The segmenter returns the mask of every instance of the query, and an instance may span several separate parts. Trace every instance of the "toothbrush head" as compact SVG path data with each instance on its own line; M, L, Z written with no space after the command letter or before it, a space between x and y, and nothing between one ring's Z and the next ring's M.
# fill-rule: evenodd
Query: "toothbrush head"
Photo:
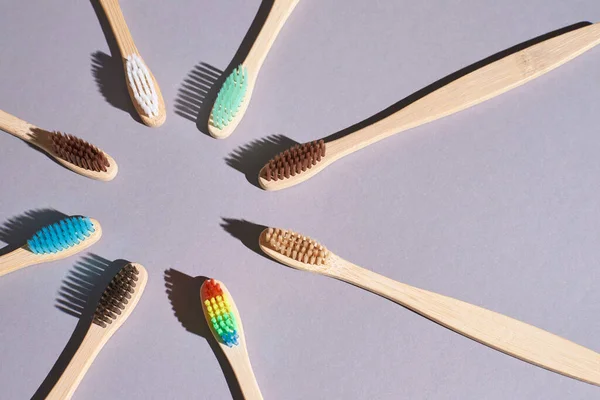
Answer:
M201 291L201 299L205 316L216 339L221 343L231 348L239 345L240 341L239 325L234 312L234 306L221 286L221 284L213 279L209 279L202 284Z
M111 165L105 153L96 147L86 141L71 135L63 134L59 132L49 132L50 137L54 154L64 160L84 169L97 172L106 172Z
M27 248L33 253L39 255L46 255L68 253L73 254L86 248L97 241L101 236L102 231L98 222L87 217L76 216L72 217L68 217L60 221L42 228L35 233L27 242Z
M329 266L332 253L326 248L315 240L292 231L275 228L267 228L261 233L259 241L260 248L268 255L278 261L284 264L294 268L313 271L321 271L327 269Z
M244 101L247 100L248 84L248 73L247 68L243 65L238 65L226 79L219 91L211 112L209 123L209 129L212 136L219 138L224 138L232 132L221 132L229 126L240 113Z
M259 174L259 182L262 187L267 190L273 190L282 189L299 183L311 177L327 165L326 152L326 143L322 140L299 144L278 154L266 164L264 165Z
M128 317L136 306L145 288L147 280L147 273L142 265L130 263L124 266L112 279L105 289L96 307L93 317L93 323L103 328L109 327L116 330Z

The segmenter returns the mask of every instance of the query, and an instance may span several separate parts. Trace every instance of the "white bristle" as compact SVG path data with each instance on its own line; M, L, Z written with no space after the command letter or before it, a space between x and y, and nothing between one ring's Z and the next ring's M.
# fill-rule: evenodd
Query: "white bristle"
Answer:
M147 117L157 117L159 111L158 96L151 76L145 64L137 54L131 54L126 59L126 64L128 83L131 89L135 99L139 106Z

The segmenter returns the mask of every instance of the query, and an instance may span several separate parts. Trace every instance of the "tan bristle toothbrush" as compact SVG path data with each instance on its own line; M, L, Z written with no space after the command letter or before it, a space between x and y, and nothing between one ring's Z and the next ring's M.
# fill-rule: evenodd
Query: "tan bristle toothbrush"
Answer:
M279 190L293 186L309 179L337 160L390 136L458 112L497 96L534 79L564 64L600 43L600 24L594 24L554 37L502 58L457 79L423 97L389 116L340 138L326 142L322 140L295 146L277 155L262 168L259 174L259 184L266 190Z
M280 31L300 0L274 0L272 7L265 21L248 54L241 64L235 68L231 74L227 77L220 90L213 106L209 120L208 128L210 135L216 138L223 139L231 135L243 117L248 107L259 72L267 55Z
M12 115L0 110L0 129L17 137L44 151L65 167L85 177L103 181L110 181L117 175L118 167L115 161L111 156L87 142L72 135L61 134L60 132L52 132L43 130Z
M11 252L0 257L0 276L4 275L29 266L62 259L81 252L98 241L102 235L102 230L98 221L87 217L72 216L38 230L24 245Z
M241 318L235 302L223 283L210 278L204 282L200 290L200 298L202 302L204 315L212 333L229 362L237 379L245 400L259 400L263 399L250 362Z
M145 288L148 277L146 270L141 264L129 263L118 272L105 289L97 305L91 325L81 344L65 370L46 398L46 400L66 400L71 399L75 391L96 357L107 342L126 320L135 308Z
M259 240L260 249L273 259L293 268L317 273L343 281L364 289L393 301L451 330L516 358L569 377L595 385L600 386L600 354L555 335L511 318L468 303L407 285L355 265L330 252L318 242L294 232L280 229L267 228L261 234Z
M159 127L165 122L166 116L166 110L163 98L158 84L154 76L143 60L136 46L123 16L118 0L99 0L108 19L120 50L125 71L125 75L128 91L134 106L143 123L151 127Z

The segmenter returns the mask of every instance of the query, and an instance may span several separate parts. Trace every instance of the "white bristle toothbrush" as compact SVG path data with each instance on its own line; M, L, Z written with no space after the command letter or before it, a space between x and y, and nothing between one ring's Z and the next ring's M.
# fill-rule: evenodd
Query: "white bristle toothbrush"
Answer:
M404 284L353 264L332 253L319 243L305 236L286 230L269 228L260 233L259 244L262 251L277 261L293 268L313 272L341 280L391 300L453 331L514 357L549 370L581 381L600 386L600 354L558 336L535 327L489 310L451 298Z
M93 179L104 181L110 181L117 175L118 167L115 161L112 157L95 146L75 136L43 130L12 115L0 110L0 129L13 135L42 150L52 157L59 163L65 167L83 176Z
M212 109L209 121L208 128L210 135L216 138L223 139L231 135L243 117L248 107L257 77L265 59L277 36L296 6L299 0L274 0L269 14L245 59L226 79L219 92Z
M200 297L202 302L204 315L213 335L230 363L245 400L259 400L263 399L250 362L242 323L237 307L225 285L221 282L210 278L204 282L200 291Z
M587 51L600 43L600 24L596 23L549 39L491 63L447 84L388 116L342 137L331 141L321 140L295 146L277 155L262 168L259 174L259 185L266 190L280 190L299 184L312 177L337 160L390 136L458 112L483 102L528 82L560 66Z
M98 241L102 235L102 230L98 221L87 217L75 216L65 218L60 221L40 229L22 246L11 252L0 257L0 276L4 275L29 266L62 259L81 252Z
M124 65L128 91L134 106L143 123L151 127L159 127L165 122L166 116L166 111L164 101L158 84L154 76L143 60L136 46L123 16L118 0L99 0L108 19L121 53L122 59Z
M111 337L127 319L135 308L144 291L149 276L142 265L134 263L129 263L122 268L113 278L104 291L96 307L91 325L81 344L59 379L46 398L46 400L66 400L71 399L75 391L94 361L96 357Z

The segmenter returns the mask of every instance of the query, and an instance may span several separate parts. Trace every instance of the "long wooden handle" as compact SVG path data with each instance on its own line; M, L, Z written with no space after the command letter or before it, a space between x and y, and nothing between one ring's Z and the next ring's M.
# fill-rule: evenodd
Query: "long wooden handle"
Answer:
M0 257L0 276L2 276L20 269L37 264L43 261L41 257L21 247L13 251Z
M373 272L354 265L338 258L341 268L335 268L331 276L355 285L394 301L458 333L512 356L552 371L592 384L600 386L600 354L551 333L511 318L468 303L403 284Z
M103 8L113 32L122 55L124 58L131 54L138 54L138 52L120 7L118 0L99 0L99 1Z
M244 62L244 64L250 71L257 72L261 67L269 51L280 31L296 6L300 0L275 0L266 20Z
M46 400L66 400L71 399L75 391L98 354L106 342L105 332L98 326L92 324L81 345L69 363L62 375L46 398Z
M246 352L239 351L236 349L235 351L226 353L242 392L245 400L263 400L263 398L248 357Z
M501 59L460 78L418 100L386 118L331 143L332 147L343 156L392 135L438 119L460 111L485 101L526 83L560 66L587 51L600 43L600 24L594 24L553 38L532 46Z
M4 111L0 110L0 129L9 133L26 141L30 142L32 138L31 136L32 130L36 128L35 126L28 123Z

